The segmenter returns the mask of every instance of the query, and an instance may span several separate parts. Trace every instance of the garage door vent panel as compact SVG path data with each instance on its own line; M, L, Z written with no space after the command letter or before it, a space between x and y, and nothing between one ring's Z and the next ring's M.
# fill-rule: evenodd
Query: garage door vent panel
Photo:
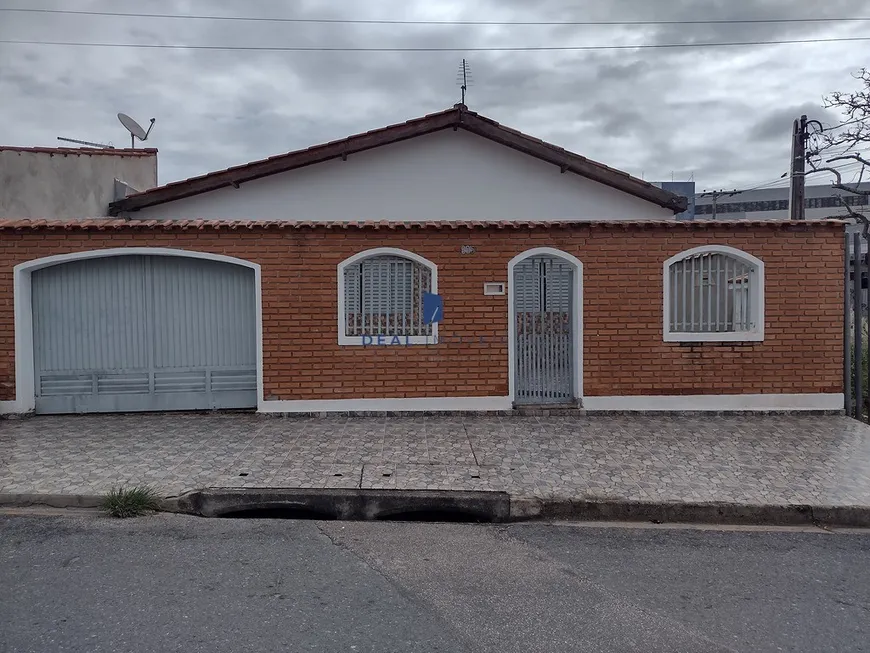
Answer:
M155 373L155 393L180 392L205 392L207 387L205 370L196 372L159 372Z
M89 394L93 392L93 375L45 375L40 377L40 396L57 396L70 395Z
M141 373L125 373L97 375L97 390L98 394L147 394L150 390L149 374L146 371Z
M220 370L212 371L210 388L213 392L228 391L251 391L256 390L257 385L256 372L255 368L250 370Z

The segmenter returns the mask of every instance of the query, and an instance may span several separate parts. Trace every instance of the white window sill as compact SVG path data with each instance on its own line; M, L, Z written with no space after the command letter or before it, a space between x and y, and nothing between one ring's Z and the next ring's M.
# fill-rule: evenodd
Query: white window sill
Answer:
M338 345L343 346L378 347L391 347L422 345L430 345L437 344L438 340L437 331L430 336L394 336L390 335L354 336L338 335Z
M760 342L764 340L764 332L756 331L748 332L730 332L708 333L699 333L665 332L664 337L664 342Z

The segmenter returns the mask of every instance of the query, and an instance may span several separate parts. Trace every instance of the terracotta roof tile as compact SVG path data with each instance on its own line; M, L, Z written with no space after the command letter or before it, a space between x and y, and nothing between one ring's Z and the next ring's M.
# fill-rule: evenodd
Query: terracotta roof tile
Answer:
M221 230L253 229L258 228L283 230L324 228L329 229L425 229L494 228L505 229L580 228L584 227L611 228L695 229L695 230L751 227L794 228L842 227L850 223L846 220L830 219L797 221L783 220L739 220L717 221L708 220L688 221L666 220L587 221L477 220L449 220L420 222L410 221L332 221L328 222L271 220L220 220L216 219L144 220L112 218L62 219L26 218L22 219L0 219L0 231L21 230L64 230L73 231L138 230L208 229Z

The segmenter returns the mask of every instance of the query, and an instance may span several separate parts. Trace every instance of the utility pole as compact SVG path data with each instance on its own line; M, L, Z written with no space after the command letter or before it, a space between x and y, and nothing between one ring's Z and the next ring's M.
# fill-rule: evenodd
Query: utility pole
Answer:
M716 220L718 209L718 198L724 196L733 196L738 194L743 191L734 190L730 191L721 190L705 192L700 195L700 197L712 197L712 209L711 220Z
M792 154L790 182L789 216L791 220L805 220L805 186L806 146L808 137L807 130L807 115L802 115L800 119L793 122Z

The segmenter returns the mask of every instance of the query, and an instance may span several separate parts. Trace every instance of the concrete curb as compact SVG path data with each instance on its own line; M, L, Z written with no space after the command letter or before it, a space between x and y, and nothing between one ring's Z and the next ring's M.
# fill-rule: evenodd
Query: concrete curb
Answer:
M837 527L870 528L870 506L830 506L743 504L716 502L687 503L555 498L545 499L511 496L503 492L430 491L424 490L294 489L225 489L215 488L195 491L164 499L161 507L163 511L211 517L249 510L288 509L335 519L374 520L421 511L461 515L491 522L554 521L603 521L775 526L813 525ZM100 506L103 496L26 493L0 493L0 507L96 508Z
M0 507L17 507L46 506L56 508L94 508L100 506L104 498L100 495L75 495L28 493L0 493Z
M510 521L546 520L601 521L629 521L663 523L686 523L775 526L810 525L870 528L870 506L818 506L800 505L742 504L719 502L680 503L676 502L645 502L610 500L545 499L512 498Z

